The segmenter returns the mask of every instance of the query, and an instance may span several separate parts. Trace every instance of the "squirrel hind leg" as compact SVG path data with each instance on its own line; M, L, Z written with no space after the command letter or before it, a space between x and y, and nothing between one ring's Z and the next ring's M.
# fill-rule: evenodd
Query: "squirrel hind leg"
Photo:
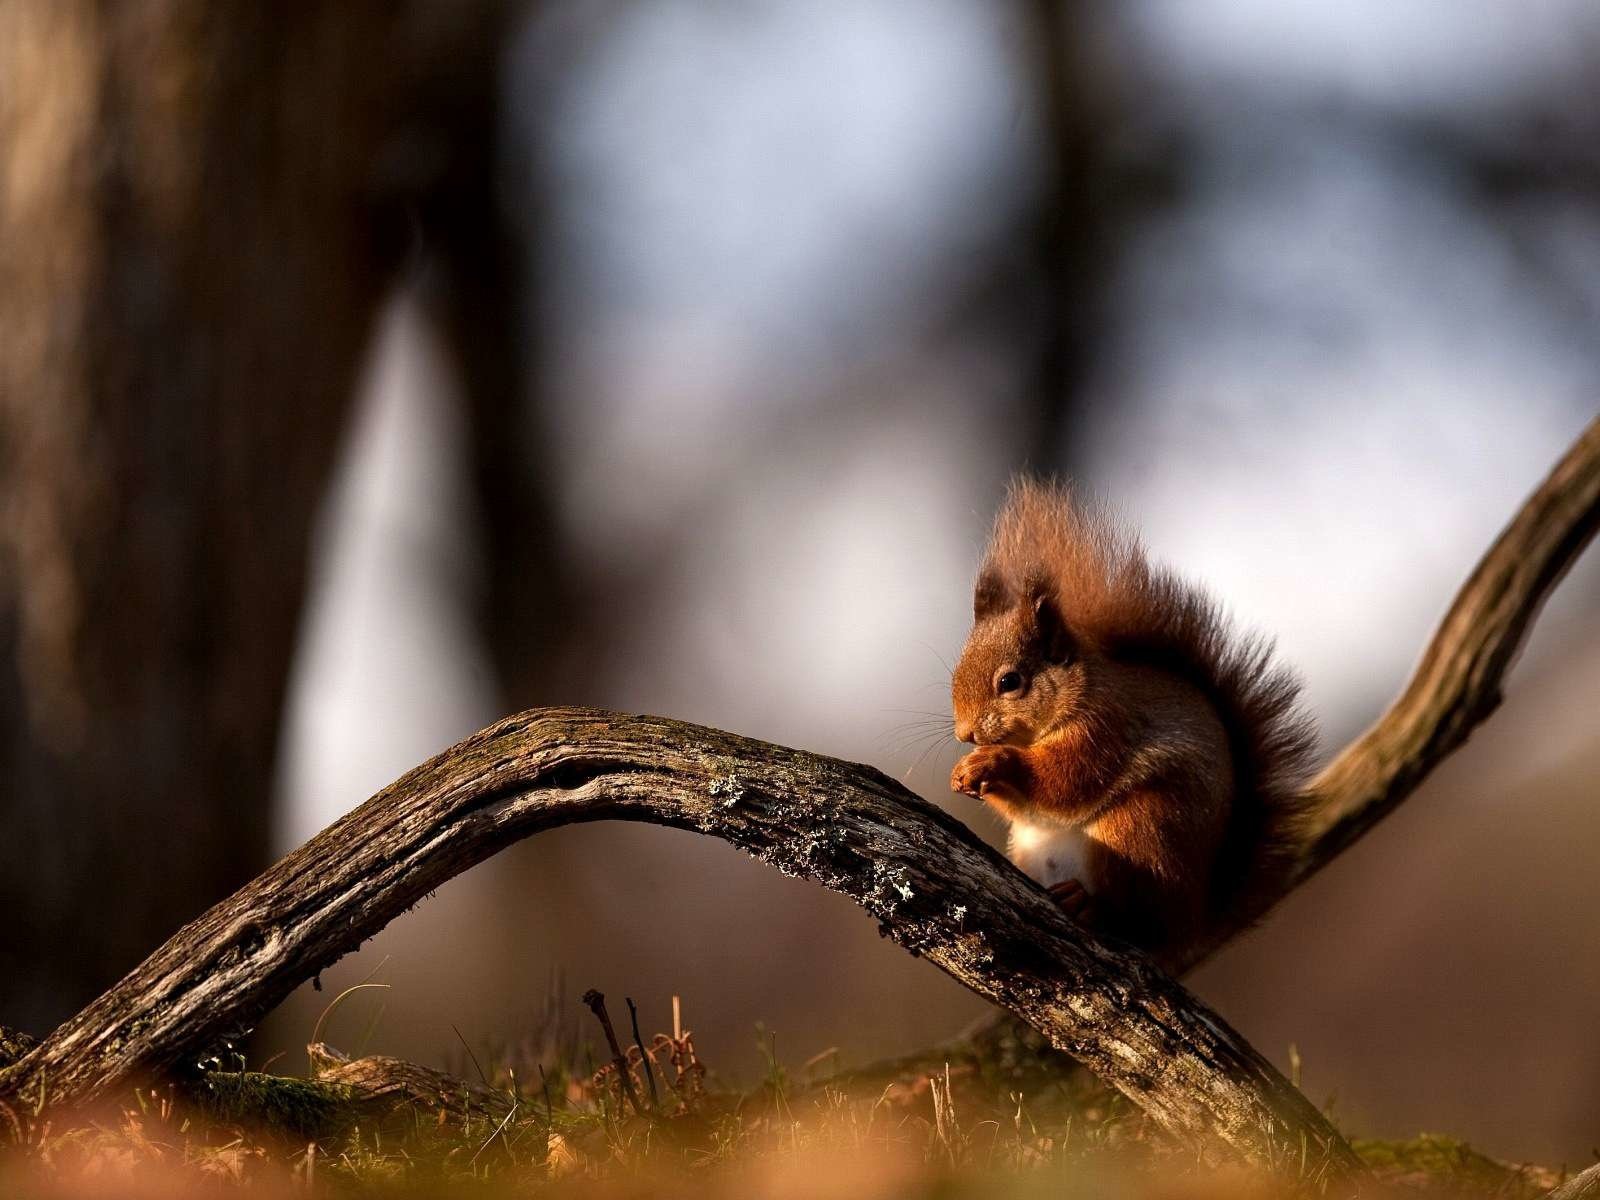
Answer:
M1049 886L1047 890L1067 915L1076 923L1086 928L1093 928L1096 923L1096 915L1093 897L1078 879L1067 879Z

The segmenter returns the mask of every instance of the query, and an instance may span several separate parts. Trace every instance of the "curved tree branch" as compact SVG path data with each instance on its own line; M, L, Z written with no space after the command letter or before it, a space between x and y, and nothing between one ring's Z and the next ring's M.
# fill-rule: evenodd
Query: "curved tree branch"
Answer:
M1353 844L1394 809L1500 705L1503 680L1545 600L1600 529L1600 417L1591 422L1510 521L1459 590L1404 691L1375 724L1343 750L1305 788L1310 816L1300 857L1276 894L1266 896L1236 923L1217 925L1171 965L1180 976L1205 960Z
M1547 1194L1547 1200L1600 1200L1600 1163L1581 1172Z
M1242 923L1216 928L1176 965L1180 974L1205 959L1350 846L1396 807L1499 706L1503 680L1545 599L1600 529L1600 417L1591 422L1515 515L1461 587L1403 693L1371 728L1344 749L1307 787L1310 815L1302 854L1277 895L1269 896Z
M1350 1149L1306 1101L1227 1025L1141 956L1102 945L1073 926L1041 891L956 821L870 769L668 720L567 709L536 711L498 723L410 773L176 935L122 982L0 1075L0 1095L36 1107L90 1099L142 1073L184 1066L220 1037L259 1018L299 983L353 948L432 889L513 841L558 825L602 819L640 820L718 835L778 868L849 895L880 920L885 934L1021 1018L1126 1094L1170 1134L1195 1144L1214 1136L1258 1160L1309 1150L1338 1170L1357 1166ZM1401 700L1310 785L1319 810L1303 859L1285 892L1312 874L1396 806L1497 705L1501 680L1542 601L1600 525L1600 426L1595 421L1533 495L1464 586Z
M1290 886L1298 885L1353 843L1415 790L1424 778L1500 705L1502 681L1544 601L1600 527L1600 418L1591 423L1504 530L1459 591L1404 692L1375 725L1344 750L1309 786L1317 805L1307 850Z
M304 980L356 947L425 894L513 841L557 826L606 819L641 820L722 837L784 873L814 880L849 896L880 920L885 934L984 996L1016 1013L1123 1092L1170 1134L1195 1146L1219 1139L1257 1160L1308 1156L1341 1171L1357 1164L1347 1145L1307 1101L1224 1022L1141 956L1102 945L1080 932L1045 893L954 819L873 769L670 720L577 709L546 709L505 719L415 769L174 936L131 974L0 1077L0 1094L32 1108L94 1098L140 1074L184 1067L222 1036L254 1022Z

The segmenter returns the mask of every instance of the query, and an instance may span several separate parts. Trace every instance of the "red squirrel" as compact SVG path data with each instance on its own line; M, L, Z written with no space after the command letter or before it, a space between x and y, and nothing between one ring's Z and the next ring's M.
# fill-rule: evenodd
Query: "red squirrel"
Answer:
M1291 863L1304 810L1298 787L1313 746L1312 728L1298 706L1298 681L1272 660L1270 644L1235 634L1206 593L1149 562L1137 540L1057 486L1019 480L1000 512L974 588L974 625L951 678L956 737L976 745L952 770L951 789L979 798L1010 823L1009 856L1081 922L1173 960L1219 916L1249 910Z

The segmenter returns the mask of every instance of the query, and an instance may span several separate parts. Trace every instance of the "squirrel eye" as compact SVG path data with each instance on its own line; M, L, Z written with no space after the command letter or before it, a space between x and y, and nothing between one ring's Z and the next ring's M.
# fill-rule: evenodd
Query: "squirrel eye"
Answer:
M1010 695L1020 692L1023 687L1023 680L1020 672L1013 670L1006 670L995 680L995 690L997 695Z

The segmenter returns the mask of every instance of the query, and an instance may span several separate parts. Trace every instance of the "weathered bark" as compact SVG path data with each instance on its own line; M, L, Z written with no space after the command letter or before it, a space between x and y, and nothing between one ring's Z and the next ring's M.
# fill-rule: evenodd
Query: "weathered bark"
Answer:
M308 1047L314 1066L314 1079L323 1084L347 1088L369 1109L393 1108L413 1104L467 1118L500 1120L509 1113L515 1102L511 1096L433 1069L388 1056L367 1056L351 1059L319 1042Z
M1257 1159L1301 1158L1342 1170L1356 1165L1349 1148L1316 1110L1226 1024L1140 956L1099 944L1079 931L1043 892L961 824L874 770L675 721L575 709L547 709L503 720L411 772L179 933L129 976L0 1078L0 1095L33 1106L88 1100L140 1074L180 1068L220 1037L257 1019L302 981L351 950L426 893L520 837L574 822L625 818L720 836L785 873L815 880L854 899L881 921L884 933L984 996L1022 1016L1124 1093L1173 1136L1200 1146L1216 1138Z
M1548 1194L1548 1200L1600 1200L1600 1164L1596 1164L1568 1180Z
M265 866L275 744L303 589L308 543L374 313L412 234L406 211L448 165L456 125L487 124L494 95L483 53L493 2L441 6L372 0L282 7L153 0L113 5L84 0L0 0L0 826L2 1018L37 1027L57 1021L135 963L152 942ZM454 92L427 82L447 66L478 86ZM441 113L439 95L467 96L474 103Z
M8 1027L0 1026L0 1069L9 1066L30 1052L38 1046L38 1040L30 1035Z
M180 1094L213 1118L316 1140L348 1134L353 1128L390 1130L401 1136L414 1129L419 1108L467 1123L498 1123L515 1109L514 1097L445 1074L399 1060L378 1056L349 1060L324 1045L308 1047L318 1068L310 1080L257 1072L214 1069L180 1080Z

